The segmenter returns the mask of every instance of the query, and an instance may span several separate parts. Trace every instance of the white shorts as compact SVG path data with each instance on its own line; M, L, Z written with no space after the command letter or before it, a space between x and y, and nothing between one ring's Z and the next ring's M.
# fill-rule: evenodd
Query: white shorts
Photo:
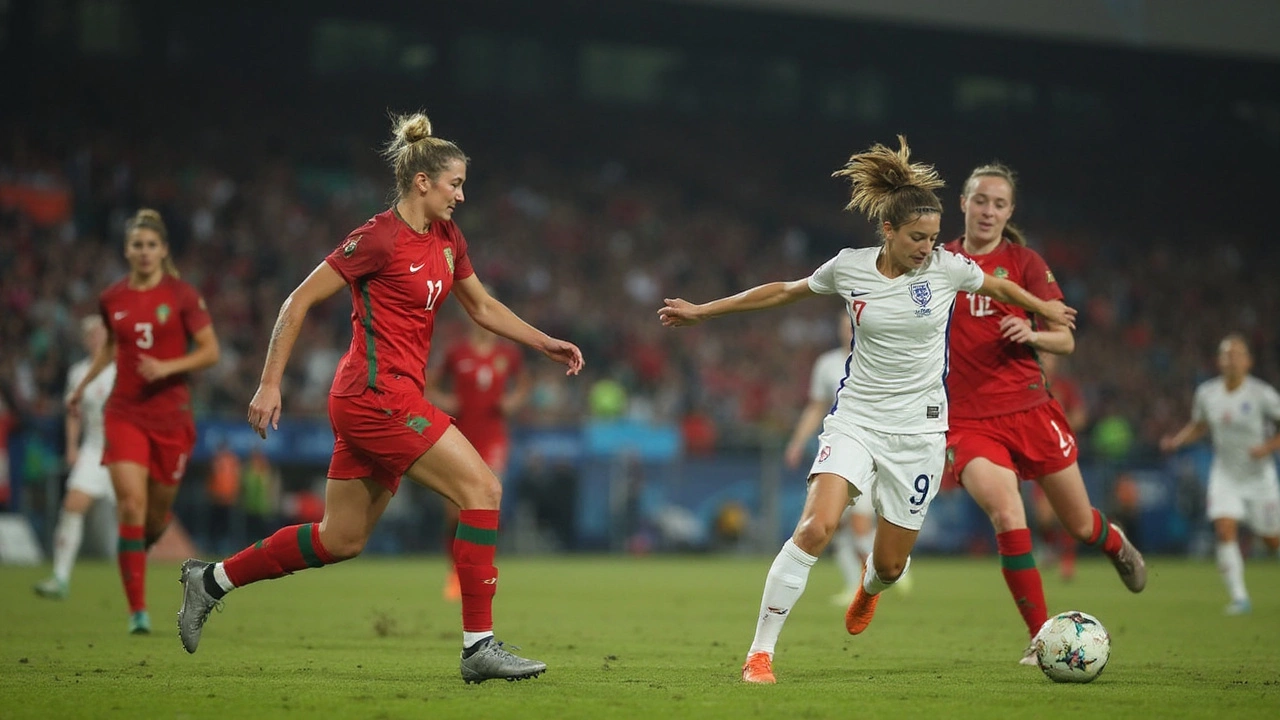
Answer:
M1211 470L1207 495L1206 514L1210 520L1223 519L1233 519L1249 526L1255 533L1266 536L1280 536L1280 484L1274 476L1265 479L1240 482Z
M890 523L911 530L920 530L929 505L938 492L945 459L945 433L911 434L885 433L838 422L829 417L819 438L819 451L810 470L810 476L820 473L832 473L843 478L856 488L863 497L855 506L866 505Z
M99 448L83 446L68 479L67 489L80 491L96 499L104 499L115 503L115 496L108 469L101 464L103 450Z

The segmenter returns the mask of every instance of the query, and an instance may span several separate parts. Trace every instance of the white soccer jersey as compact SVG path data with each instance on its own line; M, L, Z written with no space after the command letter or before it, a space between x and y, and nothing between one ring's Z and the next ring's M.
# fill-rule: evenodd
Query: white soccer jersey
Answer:
M1276 474L1274 457L1254 459L1249 456L1249 449L1264 443L1275 434L1276 421L1280 421L1280 395L1270 384L1249 375L1235 391L1229 391L1221 376L1205 382L1196 389L1192 413L1192 420L1205 423L1209 426L1214 452L1211 473L1235 482L1274 481Z
M102 448L105 444L103 415L105 404L112 390L116 373L116 366L112 363L107 366L95 379L86 386L80 405L81 421L81 438L82 446L93 448ZM73 365L68 371L67 392L68 397L86 375L92 363L92 359L84 359Z
M849 304L855 327L853 348L833 412L834 418L887 433L912 434L944 432L948 429L945 384L948 356L948 329L957 291L976 292L983 285L984 273L974 262L937 247L922 267L890 280L875 267L881 248L846 249L816 270L807 281L811 290L821 294L838 294Z
M848 348L836 348L823 353L817 358L811 372L809 398L811 402L821 402L834 403L837 392L846 372L846 364L849 358L850 352Z

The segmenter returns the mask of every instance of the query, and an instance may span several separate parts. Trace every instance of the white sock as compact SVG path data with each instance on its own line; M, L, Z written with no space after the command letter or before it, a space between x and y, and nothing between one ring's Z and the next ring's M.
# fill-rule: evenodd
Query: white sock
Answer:
M1219 542L1216 548L1217 565L1232 601L1248 601L1248 595L1244 581L1243 560L1241 551L1237 542Z
M868 555L866 562L866 573L863 580L863 590L869 595L876 595L882 592L906 576L911 564L911 559L909 555L902 573L898 578L893 581L886 581L880 578L875 570L872 556Z
M494 635L493 631L488 631L472 632L464 631L463 636L463 645L464 649L472 647L476 643L481 641Z
M64 584L69 583L71 571L82 543L84 520L84 515L80 513L73 513L63 509L60 514L55 533L53 568L54 577Z
M844 587L851 590L857 587L861 573L861 564L859 560L856 546L857 540L851 533L843 528L838 528L832 542L834 558L844 579Z
M762 598L756 632L749 653L765 652L772 656L782 628L792 608L803 593L810 570L818 558L804 552L789 538L776 557L768 573Z
M229 578L225 570L223 562L219 562L214 565L213 576L219 587L225 592L229 592L236 587Z
M860 559L860 563L872 554L874 546L875 532L874 527L872 530L862 535L855 535L854 542L856 551ZM850 584L850 588L856 585L856 579L855 582Z

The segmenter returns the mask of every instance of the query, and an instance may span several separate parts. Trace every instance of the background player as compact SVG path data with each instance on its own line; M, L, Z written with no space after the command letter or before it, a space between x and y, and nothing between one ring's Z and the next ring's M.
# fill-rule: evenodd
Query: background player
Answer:
M1280 488L1273 453L1280 448L1280 434L1276 434L1276 425L1280 420L1280 397L1273 386L1249 374L1252 367L1252 357L1243 335L1233 334L1221 340L1217 359L1220 376L1202 383L1195 391L1191 421L1179 431L1160 440L1162 449L1171 452L1211 434L1213 450L1207 493L1207 514L1215 530L1217 564L1231 599L1225 610L1230 616L1251 612L1251 603L1244 580L1243 559L1238 537L1238 525L1243 522L1259 535L1272 553L1280 549Z
M853 635L864 631L873 617L879 595L907 571L912 549L943 470L948 403L942 380L946 373L948 317L960 289L987 293L1070 324L1075 313L1060 302L1039 300L1009 281L983 274L976 264L935 247L942 208L933 190L944 185L932 166L910 162L906 139L900 136L897 152L879 144L850 158L844 169L835 174L852 180L850 208L859 210L879 222L883 243L878 247L843 250L805 279L770 283L700 305L669 298L658 312L664 326L685 326L724 314L775 307L820 294L839 294L850 306L857 336L834 409L824 422L819 451L811 469L806 503L795 531L775 559L766 579L755 635L741 674L746 683L776 683L771 663L781 628L805 588L809 571L829 541L850 498L868 493L880 518L873 551L864 566L863 579L846 613L846 629Z
M1038 532L1046 550L1046 558L1050 563L1057 562L1059 575L1065 582L1074 579L1077 540L1063 528L1039 483L1029 483L1032 502ZM1037 355L1047 386L1054 398L1061 407L1074 434L1083 432L1088 421L1088 408L1078 385L1070 375L1061 371L1063 361L1062 356L1045 352Z
M473 270L466 240L452 220L454 208L463 201L468 159L454 143L433 137L428 117L421 113L395 119L393 138L385 151L394 168L398 196L394 205L352 232L284 301L273 330L259 387L250 404L247 421L264 439L268 428L276 429L282 408L280 382L308 309L349 286L353 304L351 345L339 364L330 393L329 412L336 440L327 476L325 511L321 523L289 526L217 564L190 559L181 566L185 597L177 620L185 650L196 652L205 620L224 595L237 587L358 556L405 475L462 508L452 554L460 577L463 633L460 671L465 682L535 677L545 671L546 663L515 656L493 637L492 605L498 578L494 563L502 485L449 417L425 399L425 373L437 311L451 290L475 324L536 349L577 375L583 364L579 348L534 329L486 292Z
M214 365L220 355L218 342L203 300L192 286L180 280L170 256L165 225L156 210L142 209L127 223L126 252L131 274L106 289L100 296L100 312L111 333L67 403L76 413L88 385L115 360L116 379L104 413L104 463L108 467L117 499L119 526L117 559L130 611L129 631L138 634L151 632L145 597L146 551L158 540L170 521L170 511L196 439L186 374Z
M1048 619L1042 581L1036 566L1018 478L1037 479L1064 528L1074 537L1102 550L1111 559L1127 589L1138 593L1145 587L1146 571L1142 556L1117 527L1091 504L1076 460L1078 448L1069 422L1050 393L1037 360L1038 352L1066 354L1074 351L1074 335L1068 325L1042 317L1032 326L1025 311L987 297L961 292L951 323L951 365L947 380L952 416L946 451L958 479L990 519L994 529L1004 577L1031 638ZM994 163L974 169L964 186L960 203L965 216L965 235L947 244L947 249L977 263L987 273L1009 279L1040 299L1055 300L1064 297L1047 265L1009 222L1015 203L1015 178L1010 168ZM1035 665L1034 645L1027 646L1020 663Z
M448 348L443 363L431 372L429 379L430 397L441 409L453 415L459 431L470 442L500 481L505 475L510 448L507 421L526 402L531 386L531 380L518 346L473 323L466 337ZM456 535L459 509L451 502L444 500L446 537L450 539ZM444 589L445 599L458 600L461 595L457 573L451 562Z
M66 460L70 470L66 492L54 534L53 575L35 586L35 593L47 598L62 599L68 595L71 572L82 543L85 515L98 500L115 505L115 497L109 472L102 464L104 440L103 411L115 379L115 366L112 362L85 388L78 413L68 413L65 420ZM68 397L79 386L100 350L107 343L107 331L100 315L90 315L81 320L82 341L89 356L74 364L68 371L67 386ZM117 541L114 529L110 540Z

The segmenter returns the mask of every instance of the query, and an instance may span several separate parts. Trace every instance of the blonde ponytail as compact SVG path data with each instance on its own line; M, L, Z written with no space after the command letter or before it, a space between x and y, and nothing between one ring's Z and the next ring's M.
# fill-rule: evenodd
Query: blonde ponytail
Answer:
M851 184L851 197L846 209L863 213L870 219L886 222L895 228L907 223L924 214L942 212L942 206L934 191L946 185L932 165L910 162L910 149L904 136L898 135L899 149L895 151L879 143L864 151L851 156L843 168L833 173L833 177L847 177Z
M435 178L454 160L460 160L465 166L470 159L452 142L432 136L433 125L425 113L418 112L410 115L392 115L393 136L383 150L383 155L393 166L398 193L401 197L411 194L414 179L418 173L424 173L430 178Z

